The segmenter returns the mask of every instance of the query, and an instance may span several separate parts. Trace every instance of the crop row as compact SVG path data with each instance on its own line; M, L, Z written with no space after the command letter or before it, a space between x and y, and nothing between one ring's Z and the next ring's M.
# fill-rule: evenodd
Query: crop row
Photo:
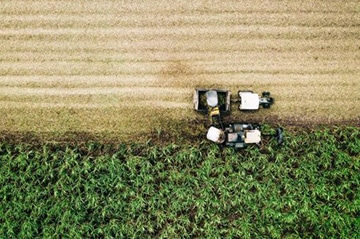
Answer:
M89 143L80 147L47 145L40 147L21 145L0 144L0 234L7 238L55 238L59 237L74 238L177 238L181 237L242 238L355 238L359 236L360 226L360 129L348 127L287 134L287 143L280 148L270 142L263 149L251 148L237 153L231 149L221 149L207 142L200 142L195 145L182 145L170 144L161 146L150 143L144 144L118 145L116 149L94 143Z

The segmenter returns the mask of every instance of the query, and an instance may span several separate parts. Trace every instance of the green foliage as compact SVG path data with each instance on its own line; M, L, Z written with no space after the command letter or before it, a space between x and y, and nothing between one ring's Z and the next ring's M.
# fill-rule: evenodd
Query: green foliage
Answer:
M360 188L360 130L356 128L336 128L288 134L285 146L279 148L271 141L263 149L251 148L238 152L228 148L222 149L211 143L203 142L196 146L170 144L162 146L154 145L150 142L144 145L136 144L129 145L121 144L117 148L90 143L82 147L66 147L47 145L41 148L19 145L0 144L0 234L7 238L58 238L179 238L208 237L217 238L359 238Z

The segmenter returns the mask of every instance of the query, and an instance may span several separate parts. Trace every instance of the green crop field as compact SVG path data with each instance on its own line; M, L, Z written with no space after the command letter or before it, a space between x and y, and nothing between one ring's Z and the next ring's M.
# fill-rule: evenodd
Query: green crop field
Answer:
M287 143L280 148L270 141L263 149L249 148L239 153L229 149L220 150L217 146L201 140L195 141L191 145L179 145L172 143L161 146L149 142L145 144L120 144L116 146L93 143L77 145L45 145L39 146L0 144L0 193L1 197L0 216L0 235L5 238L215 238L360 238L360 130L353 127L315 130L311 132L300 131L295 134L286 134Z

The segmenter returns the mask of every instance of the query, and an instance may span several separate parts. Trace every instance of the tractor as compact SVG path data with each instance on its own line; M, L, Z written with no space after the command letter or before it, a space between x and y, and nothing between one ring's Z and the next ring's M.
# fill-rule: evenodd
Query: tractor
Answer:
M239 99L234 101L236 102L240 102L239 107L240 110L258 110L261 105L264 108L270 108L270 106L274 103L274 99L270 96L270 92L263 92L261 98L258 94L251 92L253 91L238 91L238 93Z

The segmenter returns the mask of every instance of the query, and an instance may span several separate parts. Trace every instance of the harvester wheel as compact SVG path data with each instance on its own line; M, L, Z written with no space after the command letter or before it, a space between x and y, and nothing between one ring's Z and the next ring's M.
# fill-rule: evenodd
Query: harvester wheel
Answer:
M283 130L281 127L278 127L276 130L276 138L279 145L282 145L284 143Z

